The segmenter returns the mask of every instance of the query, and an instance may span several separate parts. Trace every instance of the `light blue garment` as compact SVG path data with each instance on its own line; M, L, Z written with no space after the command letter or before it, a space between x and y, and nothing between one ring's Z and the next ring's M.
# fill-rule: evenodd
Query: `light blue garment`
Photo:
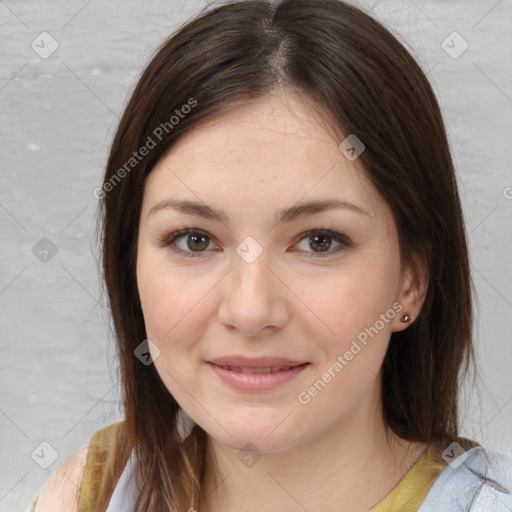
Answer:
M122 474L116 486L113 494L111 498L106 512L134 512L135 504L135 493L134 470L135 452L133 449Z
M439 475L418 512L512 512L512 455L485 450L489 460L487 461L484 455L484 448L476 447L454 459Z
M489 461L484 458L484 450L480 447L476 447L457 457L439 475L418 512L512 512L512 456L487 450ZM133 475L134 455L133 451L115 489L106 512L134 512L135 494Z

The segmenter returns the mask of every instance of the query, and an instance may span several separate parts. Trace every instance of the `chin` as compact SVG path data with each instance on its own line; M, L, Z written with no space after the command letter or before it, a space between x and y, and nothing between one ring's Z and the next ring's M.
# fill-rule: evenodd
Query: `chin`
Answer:
M289 429L283 427L281 431L277 432L281 427L275 428L275 424L272 428L266 423L262 425L253 424L250 428L242 428L240 425L235 428L225 427L229 434L222 429L207 433L218 442L237 451L243 450L256 451L263 453L277 453L285 451L293 447L296 443L296 439L290 436L291 432Z

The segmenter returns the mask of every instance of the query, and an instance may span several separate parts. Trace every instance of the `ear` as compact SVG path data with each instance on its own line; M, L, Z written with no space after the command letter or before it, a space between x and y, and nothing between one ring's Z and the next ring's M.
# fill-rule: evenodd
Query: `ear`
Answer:
M429 273L426 265L422 262L416 260L409 265L404 271L402 275L400 287L398 291L396 301L403 307L395 317L392 324L392 332L396 332L404 330L410 326L415 320L419 314L425 300L428 289L429 277ZM407 321L404 315L408 315L411 319Z

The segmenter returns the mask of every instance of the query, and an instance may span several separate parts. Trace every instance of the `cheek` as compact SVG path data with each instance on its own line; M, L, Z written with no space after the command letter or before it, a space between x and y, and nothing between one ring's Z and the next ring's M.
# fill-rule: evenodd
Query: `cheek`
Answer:
M165 275L157 272L148 265L141 263L138 267L138 286L142 309L148 337L158 343L159 347L164 327L168 327L173 315L173 310L169 305L175 301L177 293L172 293L173 288L166 285Z
M216 286L223 275L218 272L210 265L197 263L171 264L164 250L156 250L140 245L137 263L137 282L147 337L159 348L159 354L155 361L155 368L169 391L180 404L186 402L188 393L197 394L201 388L201 380L195 378L202 369L205 346L205 333L215 316L215 298Z
M206 274L200 278L192 276L188 272L178 268L170 268L165 262L161 263L154 261L147 257L142 257L137 265L138 288L142 307L147 336L157 344L161 350L176 349L192 340L195 332L199 332L201 320L208 318L205 310L208 306L208 293L215 283L213 277Z
M396 285L393 285L393 280L384 278L382 274L374 275L370 272L362 273L358 275L348 275L325 280L321 285L306 287L301 295L302 302L309 307L310 311L316 313L319 321L323 320L324 325L339 334L344 333L352 336L357 334L357 330L374 324L382 314L392 307Z
M322 287L321 300L319 289L310 289L311 293L302 295L304 303L309 304L316 315L308 315L309 320L304 325L308 331L308 337L317 344L319 358L317 367L298 397L300 404L312 403L316 411L328 411L335 422L342 415L348 414L370 394L376 389L379 372L387 350L393 318L398 314L393 307L393 295L388 282L375 282L372 278L362 276L357 279L347 278L332 280L328 286Z
M307 308L307 328L311 339L319 340L326 358L325 365L330 366L338 355L343 355L347 350L352 352L354 362L357 358L359 362L350 366L368 365L373 368L378 368L385 354L392 327L392 322L397 313L393 307L396 288L397 270L394 265L388 265L381 261L377 264L366 261L362 265L334 274L320 283L302 287L300 297L302 302Z
M162 267L146 259L141 259L137 269L139 293L142 307L147 337L159 348L159 354L154 363L157 371L168 390L182 406L187 403L188 393L197 393L195 381L192 377L198 369L199 353L196 354L197 341L204 328L201 324L207 317L205 296L211 286L201 280L194 280L189 277L183 279L179 270L166 268L164 263Z

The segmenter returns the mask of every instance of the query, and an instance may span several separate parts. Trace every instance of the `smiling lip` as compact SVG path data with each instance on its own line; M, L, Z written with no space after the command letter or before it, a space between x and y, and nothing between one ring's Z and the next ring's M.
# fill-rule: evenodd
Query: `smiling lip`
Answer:
M296 366L306 363L303 361L294 360L277 357L266 357L250 358L242 356L225 356L225 357L208 360L207 362L220 366L229 366L251 368L255 368Z
M212 369L223 382L238 390L245 391L265 391L270 390L291 380L304 370L309 363L289 359L270 357L252 358L248 358L241 356L235 356L216 359L207 362Z

